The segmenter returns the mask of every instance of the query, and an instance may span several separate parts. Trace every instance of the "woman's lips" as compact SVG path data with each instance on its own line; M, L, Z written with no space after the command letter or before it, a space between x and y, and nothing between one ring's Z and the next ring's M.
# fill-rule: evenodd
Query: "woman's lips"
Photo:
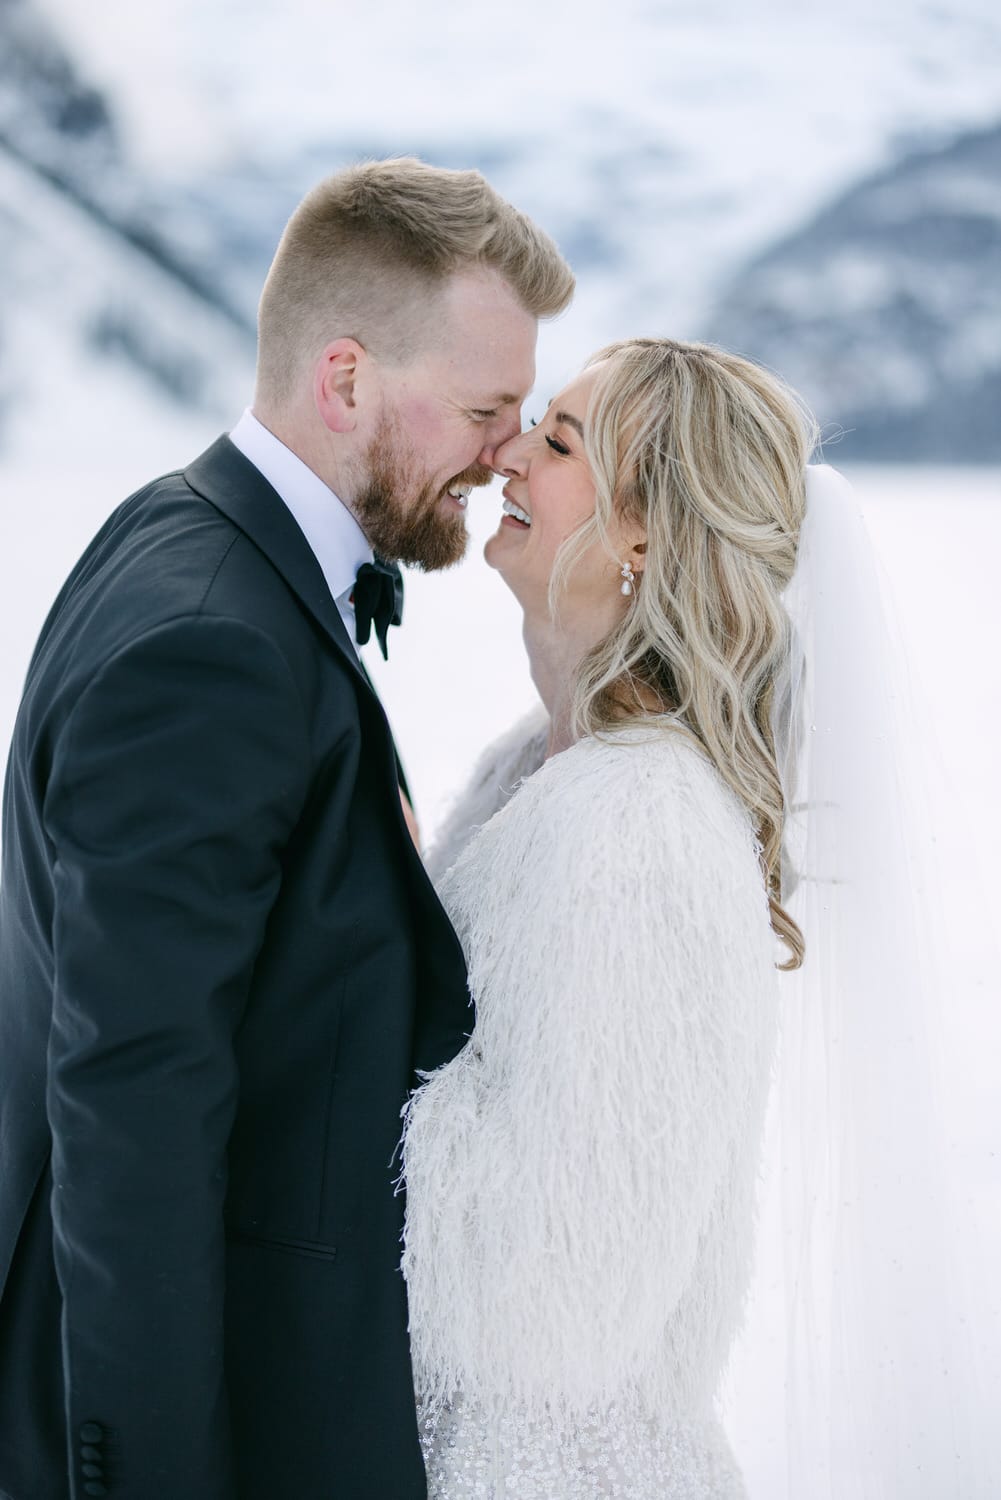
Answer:
M505 520L517 525L523 529L530 529L531 519L527 511L516 502L505 492L502 507Z

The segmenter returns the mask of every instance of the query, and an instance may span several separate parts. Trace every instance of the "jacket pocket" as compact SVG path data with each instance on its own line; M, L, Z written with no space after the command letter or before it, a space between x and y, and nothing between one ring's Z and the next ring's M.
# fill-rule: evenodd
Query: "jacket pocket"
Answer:
M231 1230L226 1234L227 1242L231 1244L241 1244L277 1252L324 1260L330 1262L335 1261L337 1252L335 1246L318 1241L287 1238L277 1238L241 1230Z
M239 1057L240 1099L229 1147L225 1222L232 1231L249 1232L277 1242L329 1245L337 1238L323 1222L331 1098L338 1065L343 980L336 978L301 996L293 1013L286 997L271 996L243 1027Z

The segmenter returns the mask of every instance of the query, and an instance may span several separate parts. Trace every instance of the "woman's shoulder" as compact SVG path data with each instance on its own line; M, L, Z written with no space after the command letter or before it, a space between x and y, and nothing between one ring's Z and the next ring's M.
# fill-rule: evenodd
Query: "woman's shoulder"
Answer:
M467 952L477 984L498 964L503 967L534 953L544 968L558 950L561 968L594 967L596 939L603 954L619 928L616 913L631 913L636 925L629 942L669 973L680 965L679 933L692 933L691 953L701 953L722 931L746 978L747 953L753 950L768 973L773 946L759 846L751 816L704 753L679 727L653 723L584 738L552 757L522 782L507 804L474 832L439 882L438 891Z
M439 893L460 906L485 878L502 883L512 901L519 889L531 906L547 890L547 901L584 899L595 885L625 893L650 881L665 889L675 883L688 890L694 880L717 889L750 892L756 905L763 889L759 864L759 845L749 813L699 747L677 726L653 722L583 739L548 760L522 781L505 805L475 828L440 872Z
M611 824L617 817L628 816L628 827L635 833L641 825L662 828L666 823L682 834L687 829L702 837L710 826L727 836L753 834L752 820L748 810L686 728L666 717L630 724L583 738L561 754L551 758L520 790L526 802L550 806L555 816L568 811L571 804L587 805L596 826Z
M453 802L426 856L429 873L436 879L452 864L474 833L508 803L525 779L538 771L544 760L549 728L549 717L543 705L538 703L480 754L466 785Z
M609 872L619 866L637 868L646 860L658 863L697 860L701 869L738 865L757 879L758 839L749 812L686 728L665 717L627 725L583 738L546 761L549 718L541 708L521 721L484 752L468 786L444 822L426 861L437 884L470 862L503 863L525 869L552 864L554 877L566 880L573 871L588 869L598 857Z
M542 703L537 703L512 726L491 743L478 759L471 780L470 786L483 786L509 795L519 781L539 769L544 759L550 725L549 715Z

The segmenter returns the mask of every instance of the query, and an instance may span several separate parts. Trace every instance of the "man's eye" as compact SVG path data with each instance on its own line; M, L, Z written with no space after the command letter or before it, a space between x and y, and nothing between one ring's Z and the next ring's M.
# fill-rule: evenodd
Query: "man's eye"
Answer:
M487 421L497 416L497 410L476 410L474 409L471 414L477 421Z

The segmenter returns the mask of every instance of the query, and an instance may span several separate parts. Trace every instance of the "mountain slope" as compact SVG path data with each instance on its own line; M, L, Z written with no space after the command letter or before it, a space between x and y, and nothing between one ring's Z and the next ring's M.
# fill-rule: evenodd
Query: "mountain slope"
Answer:
M740 0L625 0L611 11L597 0L540 8L531 0L512 0L503 16L388 0L347 17L324 0L245 0L236 16L230 0L108 0L94 13L73 0L0 0L0 442L29 452L44 427L53 365L74 369L100 423L113 421L107 382L154 425L165 412L232 416L249 393L255 299L280 230L302 192L322 175L359 156L412 152L449 166L476 166L555 236L579 272L579 294L569 315L542 331L538 387L543 401L597 345L628 334L718 335L759 351L814 394L825 420L856 424L856 406L882 435L864 453L985 453L990 367L990 313L948 242L964 216L949 207L946 239L929 237L926 265L903 268L913 221L893 239L853 220L856 184L881 173L916 204L925 188L896 174L939 142L986 129L1001 115L1001 11L989 0L957 0L949 9L890 0L876 13L862 0L814 11L787 0L760 0L751 16ZM907 287L869 339L864 297L854 317L850 276L888 277ZM915 451L915 412L937 409L945 376L964 389L939 440ZM975 172L981 194L993 169L939 151L942 204ZM826 299L845 342L819 332L816 310ZM766 275L779 242L792 258L779 264L781 293ZM950 266L948 296L936 286L933 253ZM825 220L829 205L845 205L840 227ZM824 270L837 242L846 253Z
M62 380L72 379L75 398L102 368L117 367L134 387L139 406L167 400L202 409L230 410L233 390L245 385L253 351L252 317L229 305L222 281L208 276L183 243L184 201L164 202L130 164L122 148L108 101L82 78L52 32L26 0L6 0L0 11L0 274L0 433L51 403Z
M780 370L808 398L827 430L845 428L838 458L996 462L1001 460L1001 123L991 129L966 134L944 148L916 152L840 197L803 229L756 259L734 282L711 323L711 335Z

